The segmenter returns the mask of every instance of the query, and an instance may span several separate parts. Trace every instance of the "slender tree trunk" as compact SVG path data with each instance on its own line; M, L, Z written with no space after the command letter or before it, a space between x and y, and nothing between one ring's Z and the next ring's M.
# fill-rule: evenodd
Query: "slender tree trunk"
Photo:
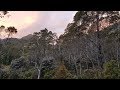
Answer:
M71 55L69 53L69 59L68 57L69 63L70 65L71 60L70 62L71 58Z
M38 69L38 78L36 79L40 79L40 71L42 70Z
M75 64L75 69L77 77L78 77L78 72L76 60L73 55L74 66Z
M119 66L119 33L117 39L118 39L117 46L117 56L118 68Z
M80 76L82 73L82 69L81 62L79 63L80 67Z
M94 70L95 68L94 63L91 59L92 67Z
M37 79L40 79L41 74L42 62L39 67L36 61L35 63L35 66L38 72Z
M87 60L86 65L87 69L89 69L88 65L88 61Z
M97 11L96 20L98 21L96 22L97 28L97 38L98 50L98 64L101 69L102 64L101 66L102 60L102 51L101 47L100 36L99 23L99 11Z

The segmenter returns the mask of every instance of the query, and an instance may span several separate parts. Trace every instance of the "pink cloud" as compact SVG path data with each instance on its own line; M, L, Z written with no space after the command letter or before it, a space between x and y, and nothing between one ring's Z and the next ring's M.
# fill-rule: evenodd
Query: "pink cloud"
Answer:
M48 28L48 30L50 30L58 34L59 35L63 33L68 23L72 22L73 17L76 12L77 11L20 11L22 12L18 11L20 12L16 11L18 12L13 11L12 13L11 11L11 19L7 20L9 19L5 20L8 22L8 20L11 24L16 25L16 26L18 29L18 34L14 35L14 37L18 37L19 38L28 34L33 34L31 33L39 31L44 28ZM30 21L32 21L33 19L33 22L30 23ZM29 21L24 21L27 20Z

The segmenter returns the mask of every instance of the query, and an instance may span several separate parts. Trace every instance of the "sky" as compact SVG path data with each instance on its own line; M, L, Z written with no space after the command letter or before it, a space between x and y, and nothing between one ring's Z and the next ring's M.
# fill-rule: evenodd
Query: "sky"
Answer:
M76 12L77 11L9 11L8 16L4 17L6 18L0 19L0 25L3 25L7 27L9 26L13 26L17 28L18 32L15 36L14 34L13 37L18 38L20 38L29 34L33 34L34 32L38 32L42 29L46 28L51 31L55 33L57 33L58 37L61 34L63 34L66 27L67 27L68 23L72 22L74 16Z

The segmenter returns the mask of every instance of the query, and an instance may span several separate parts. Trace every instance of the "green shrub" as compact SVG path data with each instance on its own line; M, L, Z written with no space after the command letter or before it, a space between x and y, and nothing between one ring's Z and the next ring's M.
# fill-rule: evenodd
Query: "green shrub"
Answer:
M88 70L84 70L83 73L80 78L83 79L98 79L102 78L102 71L101 71L97 69L86 69Z
M113 60L106 62L104 65L104 71L103 72L105 80L106 79L120 79L120 69L119 65L120 63L117 62L119 61L114 60Z

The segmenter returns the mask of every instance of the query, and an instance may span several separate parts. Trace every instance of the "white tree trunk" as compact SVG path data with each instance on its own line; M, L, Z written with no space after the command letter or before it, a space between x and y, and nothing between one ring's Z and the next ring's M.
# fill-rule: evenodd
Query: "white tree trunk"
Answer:
M41 70L39 68L38 71L38 78L36 79L40 79L40 76L41 72L40 74Z
M39 67L36 62L35 65L35 66L38 72L38 76L37 79L40 79L41 73L42 62Z

